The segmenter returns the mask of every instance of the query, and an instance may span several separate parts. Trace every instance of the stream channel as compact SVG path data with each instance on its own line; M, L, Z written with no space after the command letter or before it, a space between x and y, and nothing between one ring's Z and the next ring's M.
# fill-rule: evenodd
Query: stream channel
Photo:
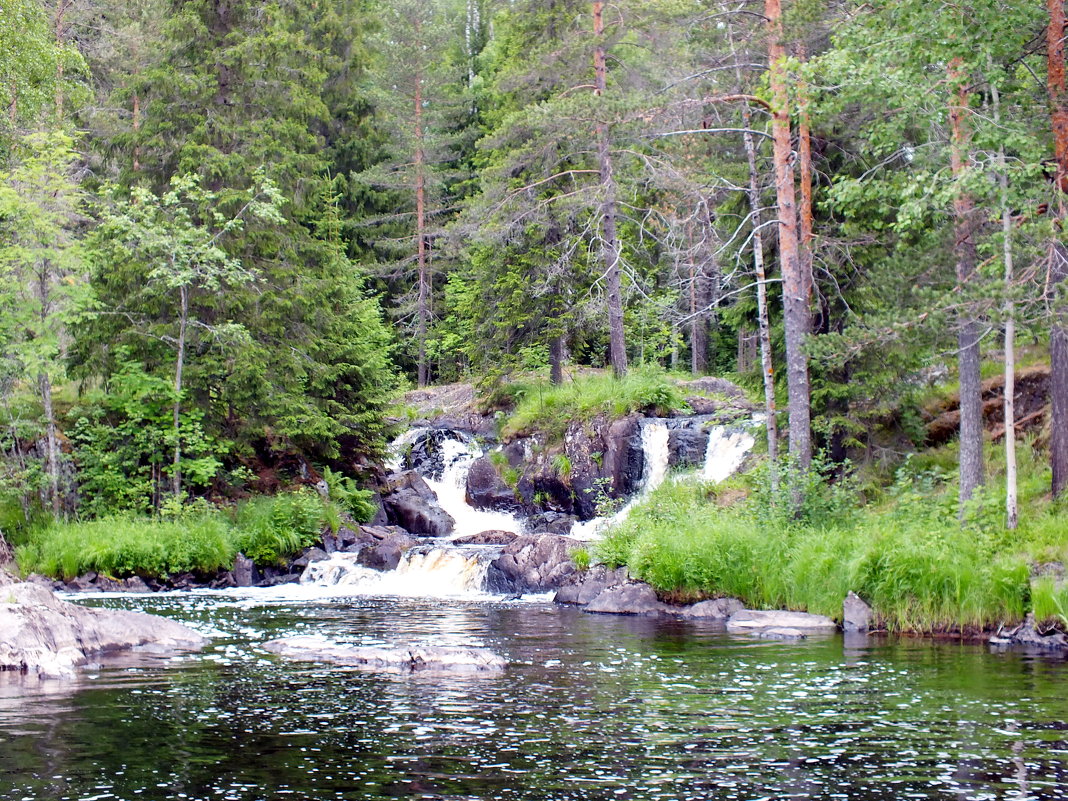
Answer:
M104 660L72 680L53 681L0 673L0 800L111 799L317 799L665 799L1068 799L1068 662L970 644L872 637L815 636L801 642L755 640L700 621L587 614L536 595L512 601L480 591L469 573L484 560L442 543L399 566L397 575L334 571L349 576L262 589L79 597L81 603L147 611L175 618L213 637L204 652L184 655L139 654ZM507 670L494 673L390 673L278 658L261 647L270 638L314 633L345 644L393 646L412 643L489 648L509 661Z

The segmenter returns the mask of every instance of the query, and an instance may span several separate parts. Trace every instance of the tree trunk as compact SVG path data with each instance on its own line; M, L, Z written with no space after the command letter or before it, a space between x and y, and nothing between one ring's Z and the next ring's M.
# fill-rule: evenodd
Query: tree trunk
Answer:
M61 516L63 511L62 500L60 489L60 478L58 432L54 412L51 380L47 373L43 372L38 375L38 381L46 424L46 470L49 480L51 506L53 514L57 518Z
M132 124L135 142L139 142L140 118L140 97L136 90L133 95ZM133 151L133 171L140 171L141 166L140 162L141 148L139 144L135 144Z
M1016 529L1018 520L1017 471L1015 444L1015 411L1014 406L1015 384L1015 330L1014 305L1012 297L1014 272L1011 210L1009 206L1008 181L1004 144L999 142L997 157L1003 242L1004 286L1006 296L1004 304L1005 319L1004 338L1004 410L1006 474L1006 527L1010 530ZM991 82L994 123L999 129L1001 124L999 91L995 83Z
M759 340L765 404L768 456L772 466L771 481L773 489L777 488L778 480L777 464L778 458L778 436L776 415L775 384L768 304L761 227L759 176L756 159L756 147L753 135L747 132L751 125L751 114L747 106L743 113L744 127L747 131L743 136L749 171L749 180L747 193L753 229L752 242L754 269L757 281L757 301Z
M958 313L958 361L960 408L960 452L959 456L960 498L962 502L969 500L984 481L982 409L980 365L979 325L970 311ZM956 57L948 66L948 79L951 90L949 111L951 131L951 170L955 179L961 179L971 162L968 153L969 136L967 123L968 90L960 59ZM957 281L962 287L970 281L976 269L976 245L974 240L975 216L974 200L967 191L959 190L954 199L954 232Z
M809 375L804 346L810 327L811 314L807 293L808 282L804 279L798 245L789 105L783 40L781 0L765 0L765 13L769 38L769 75L772 98L772 131L778 217L778 246L783 286L789 428L789 451L796 465L802 472L810 468L812 455Z
M799 265L805 288L804 295L811 311L814 281L813 276L813 247L814 235L813 212L813 173L812 160L808 85L803 81L798 81L797 90L799 95L798 108L798 154L800 189L799 222L800 235L799 246ZM803 62L806 57L806 47L802 44L798 46L799 59Z
M1056 165L1056 187L1060 190L1055 208L1057 226L1062 228L1065 217L1063 192L1068 192L1068 88L1065 76L1065 45L1064 41L1065 15L1063 0L1047 0L1049 23L1047 30L1047 81ZM1060 497L1068 485L1068 332L1059 309L1054 309L1051 322L1050 341L1051 381L1051 443L1052 493L1055 498ZM1052 240L1049 247L1051 284L1059 284L1068 278L1065 250L1059 241Z
M706 282L695 264L692 255L689 267L690 289L690 306L691 324L690 328L691 350L691 371L694 376L705 375L708 371L708 327L706 314L702 311L708 303Z
M563 365L565 353L565 338L563 334L552 337L550 344L549 352L550 360L550 380L553 385L559 385L563 383Z
M628 368L624 331L621 281L620 248L616 228L616 193L607 122L602 121L597 126L599 178L603 196L602 209L602 226L604 273L606 283L609 331L609 358L615 377L624 377ZM592 3L594 35L597 42L594 53L595 79L595 94L602 97L606 90L606 53L602 42L603 30L603 1L597 0Z
M180 312L179 329L174 388L175 396L173 410L174 450L172 473L172 492L175 498L179 498L181 491L181 449L180 426L181 398L188 318L188 286L179 286L181 308Z
M418 281L417 326L418 353L417 362L417 381L420 388L426 387L429 381L429 368L426 351L426 342L428 327L429 301L429 285L426 246L425 197L425 153L423 145L424 136L422 118L422 85L421 74L417 72L415 78L414 123L414 132L416 143L416 150L414 159L416 176L416 224Z

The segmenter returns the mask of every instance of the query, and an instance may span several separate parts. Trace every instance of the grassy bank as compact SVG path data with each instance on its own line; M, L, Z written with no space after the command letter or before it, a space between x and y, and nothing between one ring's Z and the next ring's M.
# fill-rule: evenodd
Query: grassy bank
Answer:
M685 406L685 399L676 382L659 368L644 367L632 370L622 379L616 379L609 373L584 375L560 385L553 385L544 380L517 381L501 386L491 400L495 403L514 407L502 431L505 437L528 434L536 431L557 439L562 438L567 427L572 421L588 421L599 415L617 419L639 410L649 410L662 415Z
M1043 471L1033 452L1024 448L1021 528L1008 532L1001 523L1001 507L992 494L965 508L965 526L959 525L955 483L938 465L953 454L931 452L905 465L891 485L875 491L869 483L863 494L850 488L814 488L801 520L792 519L785 499L769 496L761 470L726 487L710 487L694 481L667 482L594 549L595 558L613 566L627 565L633 575L676 597L734 596L754 607L804 610L840 618L843 597L852 589L869 602L891 630L929 632L976 628L1019 621L1032 608L1039 620L1060 621L1068 607L1068 591L1053 578L1031 581L1032 564L1064 561L1068 555L1068 517L1042 497ZM745 499L725 507L720 500L745 495ZM998 486L998 470L995 463L990 486Z
M286 558L315 543L325 527L336 529L341 518L337 509L310 490L252 499L230 509L215 509L203 504L170 519L120 515L90 521L48 524L32 531L16 553L19 569L25 574L35 572L67 580L91 571L117 578L138 575L151 579L192 572L207 575L231 567L239 550L261 565L281 564Z

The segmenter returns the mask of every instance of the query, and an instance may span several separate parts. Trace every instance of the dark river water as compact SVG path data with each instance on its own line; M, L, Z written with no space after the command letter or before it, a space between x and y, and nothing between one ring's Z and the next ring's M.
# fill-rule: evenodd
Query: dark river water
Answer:
M267 596L185 596L91 600L153 611L183 620L216 637L202 654L109 663L88 670L74 682L38 682L0 674L0 799L537 799L1068 799L1068 663L969 645L908 641L823 639L792 643L751 640L692 623L591 615L546 604L380 599L270 601ZM345 642L394 644L416 642L489 646L511 661L503 675L384 675L325 665L283 661L258 647L269 637L314 632Z

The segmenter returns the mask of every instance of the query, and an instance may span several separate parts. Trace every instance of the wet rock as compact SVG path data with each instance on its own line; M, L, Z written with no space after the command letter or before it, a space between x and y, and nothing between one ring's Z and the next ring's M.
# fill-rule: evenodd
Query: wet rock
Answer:
M851 590L843 601L843 632L861 632L866 633L870 630L873 617L872 608Z
M403 473L390 477L388 486L390 493L382 497L382 505L389 523L400 526L412 534L428 536L446 536L453 531L455 520L441 508L433 491L414 470Z
M601 475L611 480L611 484L618 496L630 496L640 488L644 467L644 454L641 438L640 416L632 415L612 422L603 435L605 447L603 453Z
M415 672L498 673L507 667L507 660L488 649L416 645L392 647L371 647L340 644L319 636L311 635L277 639L266 642L263 647L268 651L290 659L305 661L319 661L380 671L404 673Z
M500 530L487 530L474 534L455 538L450 541L453 545L507 545L513 542L517 539L518 535L512 532Z
M688 467L703 466L708 445L708 433L700 428L696 427L680 427L669 430L669 465L673 467L682 466Z
M301 571L313 562L324 560L330 558L325 550L317 547L313 547L306 550L297 558L290 563L291 568L298 569Z
M681 610L677 613L684 618L690 619L713 620L725 621L733 615L744 609L743 604L739 600L732 598L720 598L698 602Z
M257 584L258 587L272 587L290 583L297 583L300 578L300 574L296 573L285 573L283 574L278 574L267 577Z
M118 580L109 578L102 576L98 576L96 582L96 588L102 591L111 592L144 593L151 593L152 589L148 585L141 577L136 576Z
M388 571L396 569L404 553L412 547L418 544L417 540L406 534L394 534L362 548L357 555L356 560L359 565L380 571Z
M569 534L577 519L574 515L553 511L547 511L528 517L526 524L531 533L549 533L564 536Z
M794 629L804 632L829 632L837 630L837 626L833 620L825 616L806 613L777 610L751 610L743 609L732 615L727 622L728 631L743 633L753 633L775 629Z
M362 532L350 528L346 526L340 526L335 536L339 546L339 550L343 550L359 543L363 538Z
M227 589L236 587L236 582L234 577L232 571L227 571L222 573L211 582L210 581L209 587L213 589Z
M503 594L535 592L544 592L557 589L577 570L571 558L571 551L580 546L578 541L550 534L528 534L518 536L490 565L487 572L487 591Z
M46 676L71 676L77 666L86 664L90 655L151 645L167 649L196 649L204 646L205 638L188 628L168 619L141 613L83 607L60 600L49 590L34 583L7 584L0 594L0 670L15 670Z
M476 509L490 509L514 512L520 509L513 489L504 482L490 458L485 455L472 463L467 477L466 488L466 498L468 503Z
M259 572L252 560L240 552L236 554L234 567L232 571L236 587L253 587L260 579Z
M603 565L595 565L587 570L577 572L571 576L557 592L553 599L555 603L569 605L587 605L608 589L624 584L630 579L626 567L610 569Z
M459 432L450 428L433 428L425 431L412 442L407 452L401 456L403 466L433 480L440 480L446 467L445 459L446 441L467 442L468 438Z
M1029 612L1026 617L1024 623L1004 636L991 638L990 645L1015 646L1030 650L1053 651L1068 651L1068 639L1063 633L1056 631L1046 634L1041 633L1037 627L1033 613Z
M790 641L795 641L807 639L807 634L797 628L785 627L771 627L773 628L763 629L752 632L753 636L763 639L770 639Z
M371 543L375 541L380 541L397 534L405 534L409 533L400 526L392 525L368 525L359 527L362 541Z
M89 572L67 582L64 588L70 592L89 592L97 590L96 581L99 575L94 572Z
M584 611L591 613L635 615L656 615L665 614L671 611L667 605L659 601L653 588L647 584L639 582L631 582L606 589L585 607Z

